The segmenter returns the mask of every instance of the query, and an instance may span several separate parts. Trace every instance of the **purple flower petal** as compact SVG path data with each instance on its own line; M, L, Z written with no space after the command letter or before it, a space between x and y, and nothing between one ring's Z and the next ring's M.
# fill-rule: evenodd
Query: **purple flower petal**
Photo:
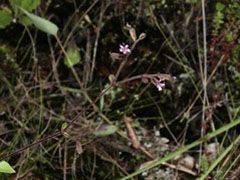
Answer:
M130 47L126 44L125 46L124 42L121 46L120 44L120 49L118 50L124 54L130 53L132 51L127 47Z
M165 83L160 80L158 81L157 81L155 85L158 89L158 91L163 91L161 90L165 87Z

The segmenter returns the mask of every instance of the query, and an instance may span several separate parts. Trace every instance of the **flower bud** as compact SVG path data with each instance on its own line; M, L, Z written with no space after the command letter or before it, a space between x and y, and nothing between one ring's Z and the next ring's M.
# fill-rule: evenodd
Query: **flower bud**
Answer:
M135 29L131 27L130 29L129 27L129 32L131 37L133 41L136 41L137 38Z
M142 40L146 37L146 33L141 33L139 37L139 40Z
M111 84L112 83L114 82L116 77L112 74L111 73L108 77L108 78Z
M136 41L137 39L136 31L131 25L127 23L126 25L129 30L130 35L133 41Z

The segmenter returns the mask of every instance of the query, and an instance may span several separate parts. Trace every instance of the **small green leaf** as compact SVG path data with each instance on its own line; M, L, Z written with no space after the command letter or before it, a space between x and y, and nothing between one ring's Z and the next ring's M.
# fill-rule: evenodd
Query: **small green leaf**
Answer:
M20 7L21 7L26 10L29 11L31 11L37 8L37 7L40 3L42 1L38 0L22 0Z
M61 129L65 129L68 125L69 124L65 122L65 123L62 124Z
M5 161L1 161L0 164L0 172L5 173L15 173L15 170Z
M102 126L97 130L94 132L93 133L94 135L99 136L107 136L115 133L118 129L118 127L114 125L104 125Z
M54 24L51 22L40 17L28 12L22 8L20 7L19 7L27 16L38 29L42 31L52 35L56 35L58 31L58 27Z
M67 129L68 124L68 122L67 124L66 122L62 124L61 129L62 133L65 138L68 138L70 135L65 131L64 131L66 127Z
M232 42L233 40L233 32L228 32L230 33L226 34L226 38L228 42Z
M105 99L103 95L100 99L99 104L100 104L99 108L101 112L104 108L105 103Z
M224 9L225 5L219 2L216 4L216 10L218 11L222 11Z
M12 19L12 11L11 13L10 9L6 8L2 9L0 11L0 29L2 29L9 25L11 23Z
M67 66L70 68L74 66L75 65L80 62L80 57L81 59L79 49L75 44L74 46L68 49L67 52L67 57L65 57L64 62L66 65Z
M221 20L222 19L224 18L224 14L221 12L217 12L216 15L217 18Z

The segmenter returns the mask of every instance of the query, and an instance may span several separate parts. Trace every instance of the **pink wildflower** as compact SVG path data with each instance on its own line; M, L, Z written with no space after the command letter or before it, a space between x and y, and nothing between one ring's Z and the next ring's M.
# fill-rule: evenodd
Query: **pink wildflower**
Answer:
M129 45L126 44L125 46L124 42L121 46L120 44L120 49L118 50L124 54L130 53L132 51L129 49Z
M165 83L160 80L156 82L155 85L158 89L158 91L160 91L165 87Z

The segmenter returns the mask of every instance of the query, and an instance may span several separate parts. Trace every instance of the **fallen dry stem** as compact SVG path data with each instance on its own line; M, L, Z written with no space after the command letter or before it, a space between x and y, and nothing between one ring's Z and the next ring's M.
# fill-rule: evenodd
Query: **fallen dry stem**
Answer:
M149 152L144 148L146 147L141 146L141 145L136 135L134 130L131 125L132 119L133 118L125 116L124 119L128 132L128 134L132 143L132 144L135 149L139 149L140 150L145 154L151 159L155 159L155 157Z

